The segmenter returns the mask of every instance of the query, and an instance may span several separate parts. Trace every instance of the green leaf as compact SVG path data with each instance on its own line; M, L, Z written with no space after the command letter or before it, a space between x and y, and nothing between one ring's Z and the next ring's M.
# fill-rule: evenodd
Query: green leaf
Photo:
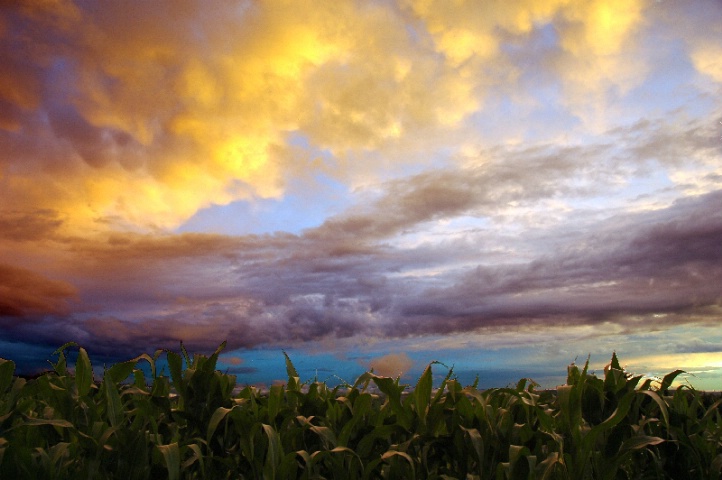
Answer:
M330 450L335 448L337 444L337 440L335 435L333 431L327 427L321 426L311 426L311 430L317 434L321 439L326 449Z
M509 450L509 468L512 480L527 480L530 474L536 465L536 457L531 454L530 450L526 446L510 445Z
M187 351L181 340L180 345L181 351L186 363L187 368L191 368L196 367L191 360Z
M74 346L79 346L74 342L67 342L53 353L53 355L59 355L58 361L54 364L50 362L54 370L57 374L61 376L65 376L68 374L67 369L67 364L66 357L64 351L68 348Z
M712 416L719 412L719 408L722 403L722 399L720 399L713 404L708 408L707 409L701 420L702 423L706 423L709 419Z
M636 435L624 441L621 447L622 452L644 448L650 445L657 445L664 442L665 440L659 437L651 436L640 435Z
M610 430L622 421L626 416L630 408L635 395L638 393L634 390L630 390L623 396L614 412L606 419L601 423L593 427L582 440L582 452L586 455L591 455L595 445L596 439L599 435Z
M156 350L154 357L152 357L146 353L144 353L133 359L131 361L137 362L141 360L145 360L149 363L151 371L151 377L154 378L156 377L156 360L164 350L160 350Z
M639 393L649 396L659 407L666 427L669 428L669 414L667 406L663 399L659 395L658 393L653 391L647 390L639 390Z
M381 392L386 395L389 403L394 414L396 414L398 423L407 429L410 427L412 420L412 413L404 407L400 400L401 394L405 387L390 377L383 377L372 375L372 379Z
M181 396L182 399L185 399L185 384L182 373L182 367L183 361L179 355L171 351L167 351L166 357L168 362L169 367L174 388L175 388L177 393Z
M278 471L278 478L283 479L294 479L299 477L298 473L299 465L296 459L296 452L290 452L284 456L281 460Z
M266 424L261 424L264 432L268 438L268 449L266 455L266 469L270 471L271 475L268 475L272 478L276 478L276 472L283 456L283 452L279 435L273 427Z
M147 388L145 376L144 372L140 369L135 369L133 372L134 380L134 384L137 388L142 389L143 389Z
M424 371L418 381L413 393L416 410L422 425L426 425L426 418L432 390L432 375L431 364L429 364Z
M84 348L80 347L75 369L75 380L79 396L84 397L89 393L93 380L93 374L90 360L86 351Z
M33 418L27 417L23 425L28 426L37 426L48 425L56 427L65 428L74 428L74 425L70 422L66 420L58 419L51 419Z
M396 457L402 457L408 462L411 467L412 473L411 478L415 478L415 465L413 460L410 455L404 452L393 450L391 450L384 453L381 457L382 460L389 463L391 458Z
M15 363L13 361L7 360L0 358L0 394L4 393L10 386L12 384L15 367Z
M214 352L207 360L204 365L202 369L203 372L208 375L213 374L216 369L217 360L220 354L224 349L227 343L228 342L224 341L219 346Z
M192 450L193 454L191 458L187 460L181 465L183 469L187 468L195 462L197 461L199 462L201 471L204 471L204 458L201 450L198 444L193 443L186 446L191 450Z
M677 376L686 372L678 369L666 375L663 379L660 388L661 391L664 392L669 388Z
M479 431L475 428L471 428L467 429L461 425L458 426L468 435L470 440L478 459L479 468L479 472L482 477L483 475L484 451L484 446L483 439Z
M61 459L69 454L69 450L70 444L69 442L60 442L52 446L50 450L51 456L50 461L51 459L52 464L57 465Z
M104 377L102 388L106 401L106 412L109 423L114 427L119 425L122 422L124 414L123 409L123 405L119 393L110 373L108 369Z
M75 342L67 342L56 350L57 351L54 351L52 355L55 355L62 354L67 348L72 347L76 347L79 345Z
M163 456L169 475L169 480L178 480L180 476L180 452L178 443L176 442L167 445L158 445L157 447Z
M268 421L273 422L280 411L281 403L283 399L283 387L280 385L272 385L269 391L268 396Z
M135 368L136 364L136 360L131 360L119 363L114 365L109 368L105 375L110 375L110 379L113 383L117 384L127 379L133 372Z
M542 473L541 480L547 480L557 478L554 474L558 468L564 472L566 467L558 452L551 452L547 458L538 465L537 470Z
M610 368L613 369L619 370L623 370L619 363L618 358L616 355L616 352L613 352L612 358L610 362Z
M5 452L9 443L5 438L1 437L0 438L0 467L3 463L3 460Z
M299 377L299 375L287 353L283 350L283 354L285 358L286 368L289 379L296 377Z
M450 380L453 374L454 367L452 366L448 371L432 401L433 404L438 403L441 399L444 393L444 390L448 383L453 383L457 382L454 380ZM436 361L431 363L435 363L439 364L447 368L443 363ZM455 392L453 390L450 390L453 396Z
M208 424L206 440L209 444L216 429L219 424L234 407L230 408L218 407L213 414Z

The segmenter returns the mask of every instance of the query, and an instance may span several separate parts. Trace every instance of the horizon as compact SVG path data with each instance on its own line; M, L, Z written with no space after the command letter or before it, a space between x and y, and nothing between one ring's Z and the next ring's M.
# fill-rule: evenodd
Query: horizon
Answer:
M260 385L286 379L282 351L288 352L300 373L320 372L319 381L337 377L349 382L368 369L413 383L430 362L439 361L489 389L529 377L549 389L566 377L566 365L586 361L599 373L615 351L628 372L655 377L680 369L688 373L678 378L700 390L722 391L722 4L717 1L459 1L287 2L280 0L98 3L62 0L44 3L22 2L0 9L0 153L0 357L15 361L17 373L32 374L46 368L54 350L72 340L89 352L95 369L160 349L208 353L227 340L218 368Z

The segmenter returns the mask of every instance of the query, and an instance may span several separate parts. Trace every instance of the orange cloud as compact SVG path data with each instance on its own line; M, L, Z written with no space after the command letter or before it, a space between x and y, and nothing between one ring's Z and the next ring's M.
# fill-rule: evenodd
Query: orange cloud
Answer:
M68 301L75 297L76 289L68 283L49 279L41 275L25 269L5 264L0 264L0 317L25 317L29 315L44 314L60 314L68 311Z
M231 365L236 366L241 365L244 361L243 359L239 357L234 356L232 357L223 357L223 361L228 364Z
M383 376L395 377L399 377L409 370L413 367L413 362L406 353L399 353L395 354L389 354L372 359L369 363L369 368L372 368L376 374Z

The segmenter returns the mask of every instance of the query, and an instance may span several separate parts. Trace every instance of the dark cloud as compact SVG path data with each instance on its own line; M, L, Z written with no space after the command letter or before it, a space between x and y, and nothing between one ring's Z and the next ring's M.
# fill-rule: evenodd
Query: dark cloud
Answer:
M625 317L642 315L650 318L655 314L672 313L678 322L697 321L701 317L718 315L722 302L722 249L722 214L718 207L722 201L722 193L716 192L702 197L680 201L667 210L627 215L610 219L571 243L560 236L555 250L525 264L480 267L461 275L454 286L423 292L422 301L408 300L401 313L406 315L409 331L416 320L418 331L425 333L449 333L461 330L469 330L489 324L530 322L536 320L551 322L595 322L606 321L625 322ZM399 334L399 324L393 324L393 331Z
M68 301L74 298L77 292L74 287L65 282L50 279L44 276L26 269L0 263L0 320L5 328L11 326L16 322L32 321L41 315L66 313L69 309Z
M90 341L98 352L121 356L123 352L176 347L181 340L194 349L212 350L225 339L231 348L299 344L306 342L348 338L358 335L394 337L459 333L515 325L574 325L610 322L636 329L651 322L658 326L712 321L722 310L722 242L722 191L679 201L667 209L618 215L567 234L564 226L544 233L539 243L552 246L525 262L488 264L484 246L464 252L459 267L452 262L460 256L458 243L403 248L377 241L374 231L358 238L358 248L351 248L346 238L318 235L325 227L300 236L286 234L238 237L192 234L161 237L134 234L116 235L101 243L79 242L75 253L94 259L80 269L93 283L79 282L86 310L101 300L104 311L118 310L116 316L96 315L82 321L73 313L44 324L36 336L51 345L66 341L70 333L80 341ZM444 270L429 280L408 278L402 273L415 268L438 268ZM69 293L53 283L55 296ZM5 267L6 279L18 272ZM27 326L23 331L26 335L35 327Z
M709 1L691 14L682 3L650 7L636 2L611 7L628 21L604 25L595 5L569 6L564 1L530 12L523 4L484 12L462 3L393 8L350 2L310 7L299 2L243 4L232 11L220 3L174 2L108 3L19 1L0 11L0 268L0 340L30 339L54 347L72 339L121 360L133 352L176 347L181 340L194 350L211 351L225 339L231 348L476 332L522 326L614 324L624 330L718 321L722 304L722 237L718 90L715 43L708 39L719 4ZM304 202L303 189L327 187L316 175L337 183L355 206L297 234L250 235L176 234L170 232L199 211L253 198L280 199L294 177L307 179L296 198ZM677 88L692 106L671 111L666 99L652 108L641 98ZM681 72L656 84L652 63ZM700 352L717 347L695 343ZM688 119L702 111L710 118Z

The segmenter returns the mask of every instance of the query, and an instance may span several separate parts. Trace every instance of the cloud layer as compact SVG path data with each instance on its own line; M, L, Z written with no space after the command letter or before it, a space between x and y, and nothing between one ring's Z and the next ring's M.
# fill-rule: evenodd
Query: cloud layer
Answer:
M0 174L0 341L56 346L72 339L114 359L185 342L189 347L213 350L224 339L233 348L302 346L310 351L356 349L392 338L405 348L442 348L445 339L484 334L507 343L510 330L612 332L620 340L648 329L715 328L722 310L722 140L722 74L718 63L722 9L717 2L590 1L500 2L449 1L315 2L136 2L132 5L68 1L14 3L0 13ZM378 368L409 369L415 360L400 351L379 353ZM200 216L211 231L188 231Z

